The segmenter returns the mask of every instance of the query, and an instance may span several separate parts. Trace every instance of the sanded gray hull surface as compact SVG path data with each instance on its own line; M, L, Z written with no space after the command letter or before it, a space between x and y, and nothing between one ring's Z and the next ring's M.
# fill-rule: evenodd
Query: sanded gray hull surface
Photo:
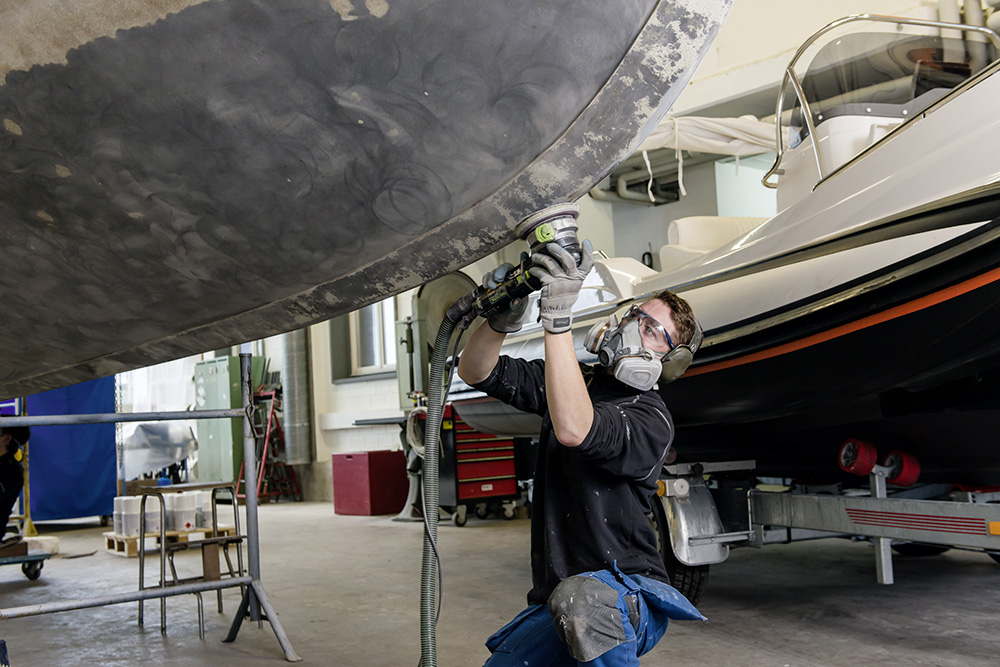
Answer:
M218 0L190 4L164 16L71 45L60 61L9 66L0 93L0 232L3 248L0 395L8 398L296 329L336 316L452 271L515 240L512 228L520 218L546 205L577 198L627 155L673 102L711 42L732 0L597 2L562 0L351 2L344 0ZM34 2L27 0L17 10L22 20ZM33 0L41 14L52 1Z

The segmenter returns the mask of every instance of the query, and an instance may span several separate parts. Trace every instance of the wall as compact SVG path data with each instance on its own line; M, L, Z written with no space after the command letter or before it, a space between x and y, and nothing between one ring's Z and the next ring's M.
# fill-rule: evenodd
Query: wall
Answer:
M715 168L712 162L684 169L684 185L687 193L676 202L657 206L646 206L622 203L604 204L613 210L615 245L618 256L641 260L643 253L649 251L653 254L654 268L659 270L658 250L667 242L667 225L672 219L696 215L717 215L715 177Z
M363 380L332 381L330 327L325 323L309 327L310 358L312 379L315 458L313 464L300 467L300 480L306 500L319 501L332 501L332 455L336 453L394 449L400 447L400 427L396 425L366 426L353 426L356 420L404 416L398 405L396 378ZM409 293L404 297L397 297L397 303L409 313Z
M718 205L718 216L747 216L769 218L777 214L777 191L763 186L760 181L770 169L775 159L775 152L741 158L733 157L721 159L714 163L715 171L716 198Z
M848 15L864 13L935 18L937 2L913 0L797 0L735 0L731 11L718 36L687 87L670 112L676 115L685 115L722 101L738 98L748 93L775 87L794 52L809 36L830 22Z
M595 250L602 251L610 257L617 255L617 248L614 223L614 211L611 205L605 202L600 202L588 196L584 196L577 202L581 210L578 222L579 229L578 234L581 239L589 239Z

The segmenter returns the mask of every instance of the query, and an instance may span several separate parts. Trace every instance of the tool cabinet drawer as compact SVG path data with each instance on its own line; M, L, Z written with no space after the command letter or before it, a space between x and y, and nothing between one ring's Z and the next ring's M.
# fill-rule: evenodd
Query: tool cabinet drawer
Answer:
M513 455L500 459L485 460L479 459L467 461L458 460L458 481L462 482L474 479L488 477L515 477L515 467Z
M460 500L479 498L486 498L500 496L514 496L517 492L516 480L512 478L506 478L502 479L470 481L458 483L458 495Z

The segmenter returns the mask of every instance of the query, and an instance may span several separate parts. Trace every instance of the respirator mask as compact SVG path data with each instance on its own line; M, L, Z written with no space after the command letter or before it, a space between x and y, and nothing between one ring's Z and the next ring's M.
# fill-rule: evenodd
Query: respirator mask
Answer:
M600 363L613 371L614 377L625 384L643 391L651 389L658 381L668 383L680 377L688 367L703 338L701 327L696 323L695 331L690 342L683 345L675 345L666 329L656 320L643 311L637 304L624 313L620 323L614 314L603 322L596 323L589 331L585 340L585 349L597 355ZM658 352L643 346L643 334L651 345L667 351Z

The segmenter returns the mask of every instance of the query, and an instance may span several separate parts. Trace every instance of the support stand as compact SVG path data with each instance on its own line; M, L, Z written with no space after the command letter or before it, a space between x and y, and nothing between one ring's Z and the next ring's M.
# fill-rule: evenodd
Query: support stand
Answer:
M251 584L244 589L243 598L227 637L224 641L231 642L235 640L241 625L247 615L260 626L265 619L269 622L288 661L293 662L302 660L295 653L274 611L269 602L260 579L260 573L257 484L245 484L245 503L247 518L247 531L248 543L254 547L248 550L248 573L251 578ZM253 408L253 396L250 375L250 354L241 354L242 405L245 413L244 426L244 464L247 479L257 479L256 440L253 430L252 412ZM262 607L266 615L261 614Z
M877 580L879 584L890 585L894 583L894 579L891 550L891 539L887 537L873 537L873 544L875 548ZM872 499L887 499L886 477L893 471L885 466L876 465L869 476Z
M142 613L141 600L161 599L161 630L166 631L165 610L165 598L174 596L199 593L240 586L244 589L243 601L226 641L235 639L239 626L247 615L259 623L266 619L271 625L287 660L292 663L302 660L295 653L267 597L260 579L260 565L257 493L256 485L250 484L247 489L245 501L247 522L248 577L239 577L223 581L206 581L190 584L141 589L135 592L57 603L45 603L16 608L0 609L0 620L102 606L140 601L139 616L141 625ZM253 430L253 410L250 367L251 359L249 354L240 354L243 400L241 409L141 413L123 413L21 417L7 417L4 425L63 425L196 419L241 418L244 423L244 464L255 480L257 469L255 440ZM166 582L165 574L161 566L161 582Z
M270 624L285 654L286 660L290 662L302 661L300 657L296 655L280 623L277 619L277 615L267 597L262 584L259 580L253 580L246 588L240 605L228 634L223 642L234 642L242 624L248 617L258 623L258 627L262 627L262 621L267 620ZM257 609L257 616L255 620L252 609Z

